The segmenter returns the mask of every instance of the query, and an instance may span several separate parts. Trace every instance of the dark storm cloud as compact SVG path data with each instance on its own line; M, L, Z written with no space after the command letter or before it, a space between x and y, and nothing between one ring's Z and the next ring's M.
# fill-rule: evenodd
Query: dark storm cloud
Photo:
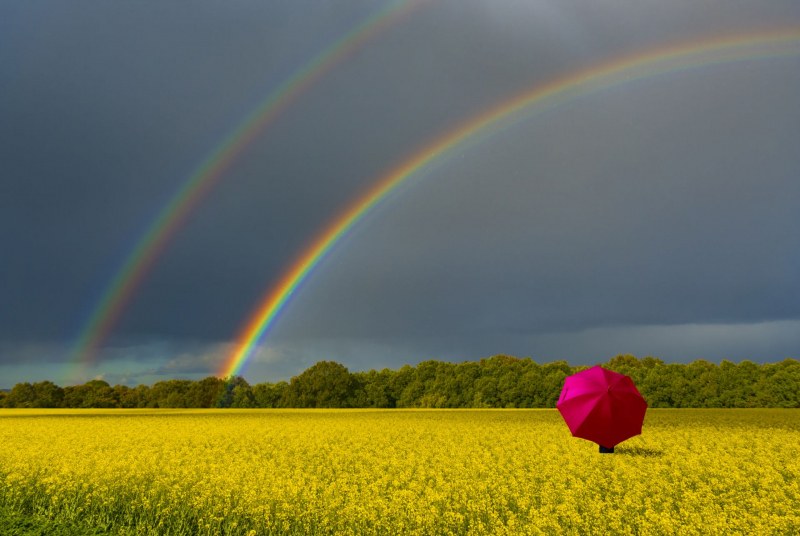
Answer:
M539 347L556 351L556 333L594 333L595 341L625 338L593 331L648 326L760 323L798 318L798 256L796 252L800 123L796 60L768 60L665 77L587 98L517 126L451 158L402 189L344 239L295 296L271 334L268 356L252 369L284 375L325 349L354 363L402 363L439 355L471 357L503 351L531 354ZM62 357L134 243L196 167L268 93L377 8L372 2L216 3L3 2L0 6L0 282L2 363L33 362L43 344ZM302 249L348 201L392 167L478 111L561 74L643 48L730 32L752 32L800 21L797 2L597 2L474 2L426 3L372 39L301 94L229 168L211 193L192 213L143 280L111 336L103 356L135 374L207 373L262 295Z
M378 213L316 276L321 283L311 282L295 312L286 313L307 336L316 327L320 336L462 334L468 339L470 330L495 332L499 343L510 332L586 329L591 326L763 321L797 317L798 254L792 245L800 225L793 215L800 191L794 177L799 166L793 145L800 132L797 110L788 106L774 109L775 100L792 103L788 88L750 77L771 72L769 65L744 72L697 73L619 90L618 94L592 97L509 132L423 178ZM800 79L793 77L788 86L797 89Z
M3 172L1 208L3 245L11 261L4 263L10 307L4 308L0 330L8 338L72 337L123 260L153 218L190 173L270 88L276 85L343 30L332 25L320 27L320 20L277 5L267 13L254 5L240 5L237 9L218 11L211 3L196 4L189 13L179 3L147 6L93 4L51 5L47 9L4 7L10 10L2 49L5 80L0 135ZM365 9L347 8L338 23L347 28ZM179 274L179 283L193 279ZM298 35L315 36L302 42ZM209 260L188 258L189 263ZM319 16L333 14L324 8ZM149 316L161 305L154 303Z

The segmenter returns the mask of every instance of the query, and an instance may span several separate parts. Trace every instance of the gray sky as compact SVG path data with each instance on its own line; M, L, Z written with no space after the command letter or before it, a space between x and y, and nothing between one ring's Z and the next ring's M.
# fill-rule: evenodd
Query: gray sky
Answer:
M660 45L800 26L800 5L793 0L692 2L462 0L425 2L370 38L306 89L240 154L159 255L102 345L94 365L77 370L69 351L125 258L177 189L258 103L334 42L388 3L361 1L192 2L8 1L0 3L0 387L47 378L62 383L97 377L132 384L176 377L199 378L216 372L251 311L291 262L340 210L390 169L470 117L557 77ZM472 360L500 353L576 363L596 363L622 352L683 363L697 358L768 361L800 356L800 151L800 55L707 66L614 86L525 119L447 154L389 196L337 245L294 295L243 374L252 382L283 380L321 359L336 359L353 370L399 366L427 359Z

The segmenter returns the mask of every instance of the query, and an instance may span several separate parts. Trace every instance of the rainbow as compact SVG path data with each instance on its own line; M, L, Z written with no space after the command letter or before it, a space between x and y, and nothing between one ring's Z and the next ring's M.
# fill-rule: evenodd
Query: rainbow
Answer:
M230 166L273 120L291 105L297 98L325 75L384 30L404 18L425 0L397 0L388 4L324 50L280 85L263 100L245 118L208 156L181 185L169 202L156 217L138 241L106 288L83 327L72 349L69 363L82 362L84 366L94 361L99 347L106 339L132 297L133 293L182 224L224 174Z
M629 82L668 73L711 65L757 59L800 55L800 28L793 27L768 32L741 34L664 46L616 59L565 75L526 91L473 117L440 137L385 174L357 198L316 237L270 289L247 321L234 343L234 348L217 373L221 378L239 374L284 307L310 272L319 264L343 236L406 180L464 143L478 141L502 128L574 99Z

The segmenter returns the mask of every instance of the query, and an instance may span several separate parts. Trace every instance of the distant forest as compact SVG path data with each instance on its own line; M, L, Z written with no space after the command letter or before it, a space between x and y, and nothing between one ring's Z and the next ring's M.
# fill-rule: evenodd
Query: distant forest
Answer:
M198 381L171 380L132 387L93 380L81 385L61 387L49 381L16 384L10 391L0 392L0 407L11 408L543 408L554 407L566 376L589 367L569 365L565 360L540 365L531 359L499 355L476 362L451 363L432 360L394 370L351 372L343 365L332 361L318 362L288 382L250 384L240 376L223 379L210 377ZM656 408L713 408L800 407L800 362L794 359L766 364L743 361L738 364L725 360L718 365L704 360L683 364L666 363L654 357L637 358L631 355L619 355L600 365L630 376L650 406Z

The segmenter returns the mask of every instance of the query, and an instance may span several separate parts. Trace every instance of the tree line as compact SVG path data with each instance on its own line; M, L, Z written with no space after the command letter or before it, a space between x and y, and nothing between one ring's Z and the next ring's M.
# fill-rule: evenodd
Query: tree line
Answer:
M432 360L394 370L351 372L342 364L331 361L320 361L288 381L251 385L239 375L225 379L210 377L197 381L175 379L139 386L112 385L102 380L93 380L81 385L61 387L49 381L16 384L10 391L0 393L0 407L11 408L543 408L554 407L566 377L589 367L569 365L565 360L540 364L531 359L499 355L475 362L452 363ZM702 359L688 364L665 363L659 358L618 355L601 366L630 376L650 406L658 408L719 408L800 407L800 362L794 359L765 364L743 361L737 364L724 359L719 365Z

